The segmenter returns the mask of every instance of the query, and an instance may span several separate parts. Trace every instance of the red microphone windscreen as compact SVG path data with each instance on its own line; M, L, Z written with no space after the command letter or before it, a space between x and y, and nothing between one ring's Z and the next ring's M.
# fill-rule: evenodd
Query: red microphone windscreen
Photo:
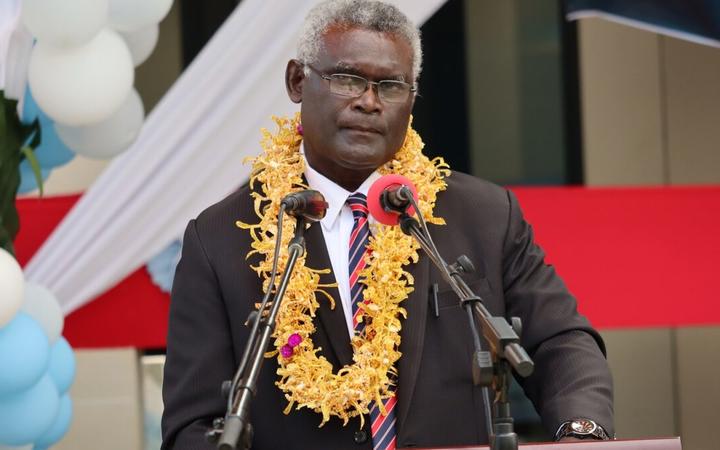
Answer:
M409 187L412 192L414 198L417 199L417 190L411 181L407 178L403 176L395 174L389 174L381 177L372 184L368 192L367 201L370 214L374 217L376 221L386 225L398 225L400 214L393 211L386 211L381 204L381 199L383 191L388 188L396 186L399 187L403 185ZM415 213L414 209L411 205L406 212L411 215Z

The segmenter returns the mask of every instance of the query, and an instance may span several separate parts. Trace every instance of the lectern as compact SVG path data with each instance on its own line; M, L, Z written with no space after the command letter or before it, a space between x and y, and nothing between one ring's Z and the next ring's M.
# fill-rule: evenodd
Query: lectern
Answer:
M621 440L599 441L595 440L564 442L523 444L519 445L519 449L524 450L682 450L681 441L679 437L672 438L647 439L639 440ZM473 446L469 447L441 447L427 448L423 450L489 450L489 446Z

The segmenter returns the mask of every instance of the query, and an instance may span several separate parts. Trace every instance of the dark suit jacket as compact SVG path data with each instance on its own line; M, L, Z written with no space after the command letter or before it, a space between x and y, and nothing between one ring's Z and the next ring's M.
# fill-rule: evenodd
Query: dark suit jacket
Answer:
M576 310L576 303L552 267L545 264L543 251L533 243L532 229L524 220L513 193L465 174L455 173L447 179L448 189L439 194L435 214L446 219L447 226L429 226L442 256L450 262L464 253L476 264L477 272L467 278L469 286L484 299L486 307L495 315L518 316L523 320L522 342L537 366L531 377L519 381L541 415L544 425L550 434L564 421L576 417L592 418L613 435L612 383L600 337ZM164 385L163 448L188 449L212 448L202 438L213 418L224 416L226 404L220 393L221 381L231 379L241 356L249 329L242 324L262 294L259 278L249 267L254 261L245 259L251 242L249 233L236 227L235 222L257 223L247 185L207 210L188 225L172 295ZM397 417L397 447L422 447L487 443L481 389L472 385L471 371L472 342L466 316L455 295L423 255L410 269L415 280L414 291L403 304L408 313L401 332ZM282 415L287 402L275 385L277 364L274 359L265 361L250 417L255 429L253 448L262 450L323 449L371 449L371 439L361 445L355 442L360 425L356 418L345 427L335 418L319 429L320 416L305 409ZM332 289L338 307L331 311L326 300L321 299L314 342L336 369L353 361L348 334L337 291ZM306 235L309 268L331 268L319 223L312 225ZM432 283L439 284L439 318L429 311L429 294ZM323 282L335 282L331 274Z

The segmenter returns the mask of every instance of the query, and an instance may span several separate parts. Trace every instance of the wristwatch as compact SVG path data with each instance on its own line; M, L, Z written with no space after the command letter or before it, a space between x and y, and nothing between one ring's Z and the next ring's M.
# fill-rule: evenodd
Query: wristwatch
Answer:
M579 439L609 440L610 438L607 434L604 429L592 420L583 418L576 418L561 424L554 437L556 441L564 437L569 436Z

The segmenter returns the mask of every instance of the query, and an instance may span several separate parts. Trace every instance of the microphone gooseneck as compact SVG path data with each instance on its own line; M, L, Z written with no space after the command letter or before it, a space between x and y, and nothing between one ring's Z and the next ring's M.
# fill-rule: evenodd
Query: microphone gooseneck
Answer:
M225 416L214 419L211 431L206 432L206 440L221 450L248 450L252 444L253 428L249 419L251 402L257 391L258 378L263 364L268 346L275 328L276 319L296 262L305 252L304 235L307 221L317 222L325 216L328 205L321 193L313 190L304 190L290 194L282 199L278 215L278 228L269 285L258 309L251 314L247 323L252 328L246 342L241 361L232 380L223 381L222 391L227 397L227 408ZM294 237L288 243L288 259L279 284L273 289L277 270L280 246L282 242L283 218L285 213L295 216L297 220Z
M471 271L474 267L467 257L461 256L456 263L449 265L443 259L434 243L422 214L417 214L417 220L409 215L410 208L418 208L417 193L408 194L409 188L415 189L409 179L396 175L387 175L374 182L368 194L368 208L378 222L389 225L399 225L404 233L413 237L458 296L461 304L465 310L473 339L472 374L474 384L483 387L482 392L486 423L492 450L517 450L518 438L514 431L508 396L508 382L513 368L522 377L528 377L534 370L534 363L520 344L521 323L519 318L511 317L512 326L504 316L492 316L483 303L483 299L472 291L462 278L462 274ZM489 385L495 390L494 408L491 408ZM490 350L482 350L481 333L487 343Z

